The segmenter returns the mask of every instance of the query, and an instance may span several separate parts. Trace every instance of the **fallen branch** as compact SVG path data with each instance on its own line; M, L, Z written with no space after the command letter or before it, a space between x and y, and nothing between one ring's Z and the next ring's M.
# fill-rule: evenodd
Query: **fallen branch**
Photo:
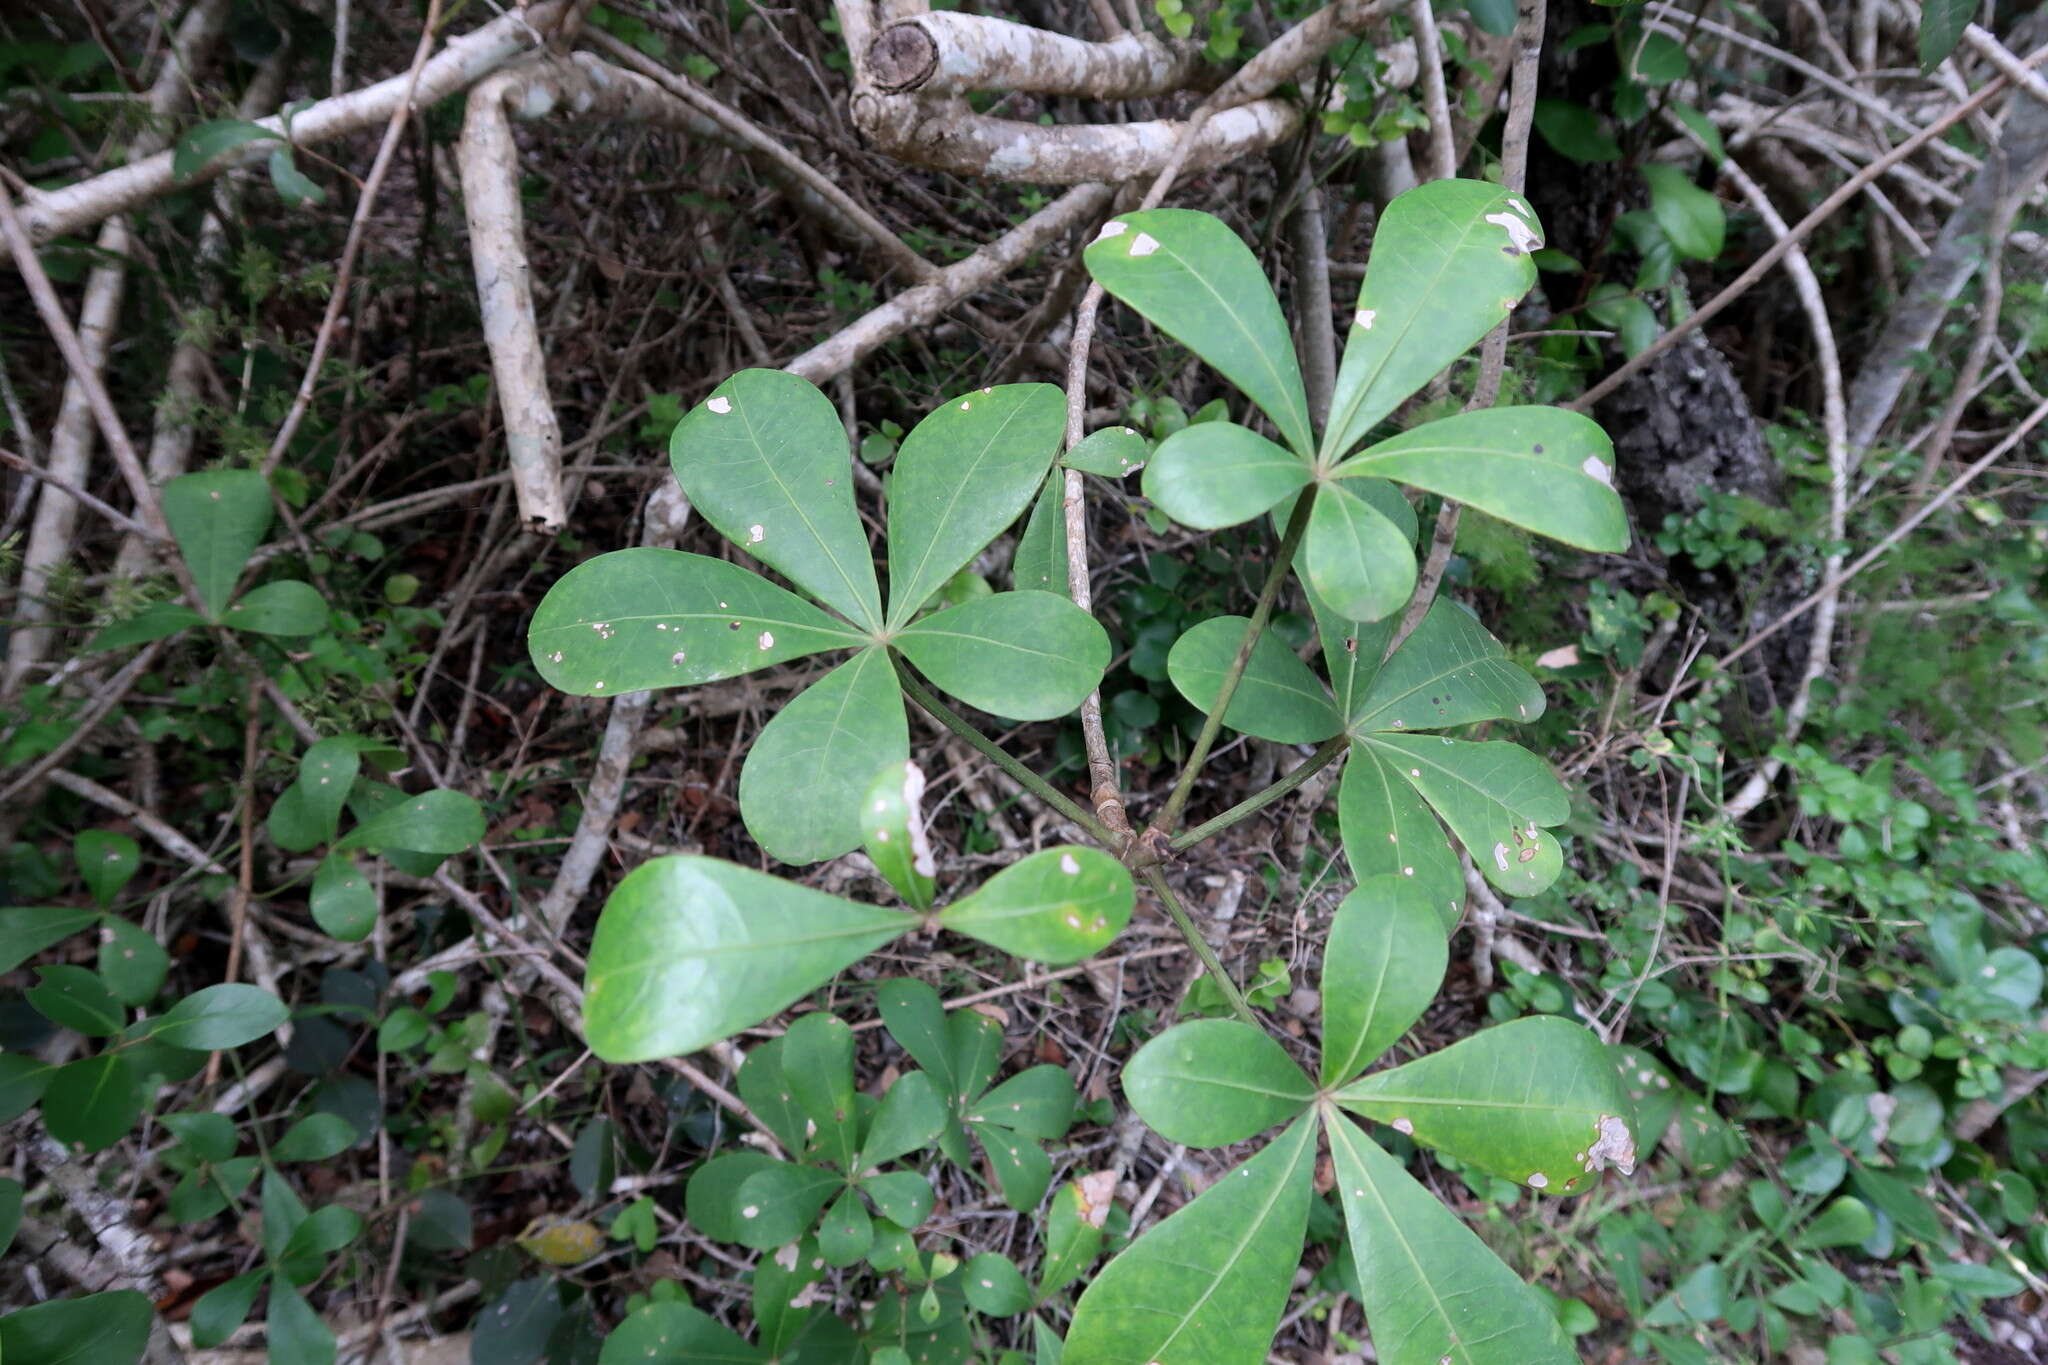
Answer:
M1206 71L1197 45L1170 46L1147 33L1125 33L1107 42L1092 42L997 18L954 12L931 12L885 27L865 50L868 75L878 89L889 94L953 95L999 90L1068 95L1107 101L1164 95L1190 86Z
M289 136L293 146L315 146L387 121L408 96L421 108L448 96L557 34L590 0L541 0L452 40L419 71L416 84L405 72L371 86L315 104L292 117ZM267 158L276 143L258 141L221 156L181 180L174 176L172 151L162 151L61 190L29 194L21 214L31 243L40 245L176 190L206 182L234 168ZM274 115L255 122L282 137L286 134L283 117Z

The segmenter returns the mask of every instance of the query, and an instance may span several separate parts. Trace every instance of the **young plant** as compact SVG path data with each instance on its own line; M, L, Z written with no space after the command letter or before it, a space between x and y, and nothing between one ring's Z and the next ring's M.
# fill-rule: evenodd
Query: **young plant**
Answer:
M1237 1143L1284 1123L1280 1137L1104 1267L1077 1305L1064 1358L1089 1365L1262 1362L1290 1289L1308 1218L1319 1134L1329 1144L1378 1357L1392 1365L1526 1365L1572 1358L1554 1313L1344 1111L1531 1191L1578 1194L1603 1167L1633 1165L1635 1117L1616 1061L1589 1032L1561 1018L1509 1022L1407 1065L1363 1075L1435 996L1463 898L1463 867L1445 825L1495 887L1530 896L1559 877L1568 795L1538 757L1514 745L1423 732L1538 715L1542 693L1462 607L1436 601L1402 642L1395 619L1414 593L1416 516L1395 480L1583 549L1620 550L1628 539L1605 434L1586 417L1546 406L1476 410L1395 433L1380 430L1404 402L1506 317L1532 282L1540 236L1526 202L1490 184L1445 180L1401 196L1384 213L1321 438L1277 301L1249 249L1216 218L1170 209L1107 223L1085 261L1108 290L1219 370L1261 408L1284 444L1222 418L1179 426L1149 455L1144 490L1169 517L1195 529L1224 529L1272 511L1281 539L1252 615L1198 621L1170 649L1166 672L1206 720L1149 839L1121 843L1213 972L1217 965L1152 863L1254 812L1298 781L1291 778L1195 831L1175 826L1221 726L1285 743L1322 743L1321 763L1349 753L1339 824L1359 886L1339 910L1324 954L1322 1066L1311 1079L1266 1031L1234 982L1216 982L1237 1018L1183 1023L1141 1049L1124 1074L1126 1097L1169 1140L1199 1147ZM627 1062L690 1052L768 1018L875 948L915 928L947 927L1035 961L1074 961L1111 941L1131 909L1130 876L1114 857L1072 847L1032 854L939 911L898 686L1099 840L1111 834L930 695L906 664L979 708L1019 719L1060 715L1099 681L1109 650L1099 626L1046 588L1066 587L1063 533L1045 495L1017 551L1018 590L919 615L934 594L1033 501L1059 439L1057 395L1032 385L980 391L930 415L904 441L891 475L886 614L850 498L850 454L832 406L800 379L749 370L679 422L672 457L682 487L714 527L830 610L720 560L654 549L608 554L569 572L544 601L530 633L531 655L551 683L589 696L707 681L824 649L859 651L764 727L741 775L741 813L761 846L788 862L832 857L861 843L916 915L867 907L709 858L659 858L627 876L605 906L589 956L586 1033L599 1057ZM750 1172L737 1190L780 1198L773 1242L799 1237L831 1200L817 1248L925 1275L924 1321L940 1319L939 1274L910 1243L856 1236L873 1194L857 1101L823 1086L841 1064L791 1067L841 1026L811 1015L740 1077L752 1107L821 1124L786 1146L802 1154L829 1137L840 1149L805 1175ZM962 1121L977 1128L1011 1202L1045 1189L1037 1169L1002 1174L1036 1133L971 1100L989 1073L929 993L895 987L882 995L884 1021L948 1093L909 1102L958 1160ZM1299 570L1321 635L1328 684L1264 632L1288 574ZM1120 476L1146 457L1141 437L1118 429L1075 448L1070 465ZM1092 1259L1097 1241L1063 1235L1061 1260ZM1071 1272L1046 1266L1041 1297Z

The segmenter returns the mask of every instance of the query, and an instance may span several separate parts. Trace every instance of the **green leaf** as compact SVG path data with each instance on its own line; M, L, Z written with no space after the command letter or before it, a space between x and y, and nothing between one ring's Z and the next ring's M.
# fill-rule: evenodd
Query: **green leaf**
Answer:
M203 988L187 996L153 1022L153 1037L162 1044L197 1051L219 1051L233 1048L274 1033L290 1016L286 1007L276 996L254 985L229 983Z
M95 972L75 965L57 965L37 969L37 984L23 992L27 1002L39 1013L61 1027L72 1029L90 1038L107 1037L120 1031L126 1020L126 1013L121 1002Z
M605 1061L626 1063L686 1054L762 1021L819 986L845 967L914 927L913 917L840 899L728 863L692 855L652 858L622 880L609 897L597 925L586 969L585 1032L592 1050Z
M270 836L289 852L302 852L334 839L338 829L339 816L359 773L364 752L389 752L383 741L357 735L339 735L313 743L301 757L296 781L273 805L266 823Z
M1613 487L1613 447L1605 432L1589 418L1557 406L1528 406L1477 410L1430 422L1382 442L1344 462L1334 473L1338 478L1365 475L1395 479L1471 505L1500 519L1580 548L1608 552L1624 550L1630 542L1625 513Z
M1599 116L1587 107L1571 101L1555 99L1537 99L1533 117L1536 131L1554 151L1572 161L1583 164L1612 162L1620 159L1622 154L1619 145L1606 131Z
M1326 1126L1358 1280L1357 1289L1382 1365L1577 1365L1578 1360L1550 1308L1469 1229L1350 1121L1333 1116Z
M1467 0L1466 7L1481 30L1498 37L1506 37L1514 32L1517 15L1514 0Z
M1104 289L1200 356L1263 409L1296 452L1306 459L1313 447L1306 397L1289 330L1270 285L1251 250L1231 228L1213 215L1180 209L1154 209L1113 219L1083 253L1087 268Z
M173 156L173 176L182 181L197 173L218 158L239 147L258 141L283 141L279 133L247 120L228 118L199 124L178 137Z
M1063 503L1063 479L1055 477L1047 480L1035 502L1023 532L1018 540L1012 563L1012 586L1018 591L1046 591L1064 596L1068 594L1069 574Z
M159 1120L193 1156L206 1163L219 1164L232 1158L239 1144L233 1121L220 1114L208 1112L165 1114Z
M888 507L889 629L900 629L958 571L1022 514L1046 476L1064 435L1065 405L1060 389L1046 384L1017 384L974 391L946 403L928 414L906 437L891 472Z
M220 469L180 476L166 483L161 491L162 511L191 572L209 620L220 621L237 579L270 526L273 512L270 490L262 475L252 470Z
M983 1252L970 1259L962 1269L961 1289L968 1301L977 1311L992 1317L1007 1317L1024 1312L1032 1303L1031 1288L1009 1257L993 1252Z
M1353 743L1341 782L1338 807L1339 827L1347 859L1356 881L1390 875L1413 879L1447 931L1455 926L1463 908L1465 890L1461 865L1444 829L1403 774L1369 745Z
M1149 458L1148 446L1143 436L1130 426L1102 428L1092 433L1067 452L1061 463L1068 467L1107 478L1120 479L1143 467Z
M835 1194L851 1194L842 1175L819 1167L775 1161L746 1176L733 1198L738 1243L761 1251L788 1244L809 1229Z
M1233 730L1280 743L1317 743L1337 733L1343 723L1320 680L1269 630L1261 632L1222 719ZM1213 706L1226 673L1240 647L1250 618L1220 615L1200 622L1179 637L1167 654L1168 675L1182 696L1204 714Z
M1075 1099L1074 1080L1062 1066L1043 1064L1018 1073L980 1098L961 1117L970 1124L992 1123L1036 1140L1053 1141L1063 1137L1071 1125Z
M147 1098L144 1080L120 1053L106 1053L62 1066L49 1079L43 1093L43 1119L52 1137L63 1143L92 1153L103 1149L124 1138L140 1117Z
M1584 1026L1557 1016L1532 1016L1475 1033L1447 1048L1404 1065L1361 1078L1336 1094L1337 1103L1500 1177L1556 1195L1579 1193L1593 1175L1610 1165L1628 1175L1635 1165L1632 1110L1620 1077L1598 1040Z
M326 602L310 584L296 580L279 580L255 587L232 605L221 618L222 624L234 629L272 636L305 636L321 633L327 627L328 615Z
M1320 991L1324 1026L1320 1075L1323 1086L1343 1083L1376 1060L1411 1027L1437 995L1448 964L1448 945L1441 912L1428 892L1411 877L1381 876L1363 881L1338 905L1325 946Z
M9 1365L135 1365L145 1350L153 1317L151 1301L140 1292L121 1290L37 1304L0 1317L0 1357Z
M975 1124L974 1131L983 1148L1005 1203L1012 1209L1025 1212L1035 1209L1043 1198L1051 1178L1051 1164L1044 1151L1033 1142L997 1124Z
M910 978L897 978L882 982L876 992L876 1003L884 1025L893 1039L949 1094L957 1094L947 1014L936 991L927 983Z
M1184 427L1162 441L1142 475L1143 493L1177 523L1200 529L1217 529L1237 525L1262 513L1309 483L1310 471L1303 458L1241 426L1218 420Z
M296 1122L271 1149L270 1157L275 1162L324 1161L339 1154L355 1143L357 1135L354 1125L340 1115L328 1113L314 1113Z
M474 1224L469 1205L450 1190L430 1189L422 1192L412 1203L412 1214L408 1222L406 1245L430 1252L467 1252L474 1245Z
M1876 1218L1868 1206L1855 1197L1843 1196L1830 1202L1790 1243L1795 1249L1808 1250L1845 1246L1857 1246L1869 1240L1876 1232Z
M549 1356L549 1339L563 1319L561 1301L553 1278L534 1278L516 1281L484 1307L478 1317L470 1350L470 1361L499 1365L536 1365Z
M786 1085L813 1128L812 1148L847 1174L854 1174L860 1119L855 1097L853 1074L854 1039L850 1027L834 1015L819 1013L804 1016L791 1025L782 1039L781 1064Z
M1440 729L1494 719L1535 720L1546 708L1542 690L1527 673L1508 659L1505 651L1466 608L1440 595L1417 627L1354 704L1351 722L1355 731Z
M286 203L295 206L324 203L326 197L324 189L297 168L290 147L280 147L271 153L267 163L268 173L274 188Z
M653 1301L627 1316L605 1341L598 1359L601 1365L759 1365L769 1357L701 1311L687 1304Z
M83 649L87 652L99 652L125 648L174 635L186 629L205 623L206 618L183 604L165 602L151 605L129 618L114 622L96 632Z
M1091 615L1067 599L1044 591L999 593L936 612L901 630L894 642L904 656L942 690L986 712L1012 720L1051 720L1072 712L1099 683L1112 654L1107 634Z
M1126 926L1136 898L1128 870L1117 859L1098 849L1073 846L1044 849L1006 867L973 892L945 908L938 917L943 927L994 946L1016 957L1055 966L1076 962L1106 947Z
M885 765L870 785L861 805L864 847L878 870L910 907L922 911L929 908L934 892L936 867L921 806L926 782L922 769L911 761Z
M1705 146L1710 159L1717 167L1725 161L1726 156L1725 147L1721 132L1706 114L1694 106L1681 102L1675 102L1670 107L1670 112L1695 134Z
M717 1241L739 1243L747 1220L742 1218L739 1193L751 1177L763 1171L789 1165L761 1151L738 1150L717 1156L699 1166L691 1175L685 1189L685 1214L690 1227Z
M126 920L109 917L105 924L108 936L99 947L98 964L100 976L123 1004L137 1007L146 1005L156 998L168 974L169 960L166 951L153 935Z
M78 832L73 841L74 855L80 874L97 905L103 910L110 907L114 899L139 870L139 847L131 837L114 831L91 829Z
M363 1217L352 1209L338 1205L328 1205L312 1212L295 1226L276 1257L281 1283L310 1284L322 1276L328 1256L346 1247L361 1234Z
M935 1192L922 1174L912 1171L866 1175L859 1182L859 1187L874 1203L878 1212L886 1219L900 1227L917 1227L929 1216L935 1203Z
M1078 1303L1065 1345L1068 1360L1100 1365L1263 1365L1290 1291L1306 1227L1316 1148L1313 1122L1305 1116L1262 1151L1150 1231L1098 1272Z
M1918 51L1922 72L1930 72L1950 56L1959 42L1964 31L1976 16L1979 7L1971 0L1926 0L1922 7L1918 38Z
M1286 1050L1267 1034L1233 1018L1184 1022L1147 1042L1125 1066L1121 1080L1127 1098L1142 1120L1169 1141L1196 1147L1225 1146L1245 1140L1300 1113L1314 1096L1314 1087Z
M11 1245L19 1227L22 1212L23 1188L19 1182L9 1178L0 1178L0 1254L4 1254Z
M1040 1264L1041 1278L1038 1291L1041 1298L1048 1297L1087 1271L1099 1255L1103 1237L1101 1225L1106 1218L1109 1208L1094 1202L1081 1181L1068 1181L1055 1194L1047 1215L1044 1256Z
M851 1188L842 1190L827 1211L819 1226L818 1245L820 1254L828 1264L838 1267L849 1266L866 1254L875 1241L872 1219L859 1193Z
M345 852L333 852L323 859L316 869L309 897L309 908L315 921L325 933L339 940L353 943L366 938L375 927L378 908L376 892L362 871Z
M869 1123L860 1154L860 1169L873 1172L887 1163L931 1144L948 1119L948 1109L929 1075L920 1071L902 1075L883 1097Z
M1526 200L1486 181L1438 180L1407 191L1389 204L1378 225L1333 397L1331 416L1321 453L1326 465L1343 456L1399 405L1503 320L1536 280L1530 253L1542 245L1541 231Z
M67 907L0 907L0 973L10 972L43 950L97 923L102 916L96 911Z
M218 1285L194 1302L189 1318L194 1345L202 1349L210 1349L224 1343L247 1318L256 1297L270 1274L267 1267L247 1272Z
M1417 571L1412 541L1380 509L1337 483L1324 486L1312 511L1303 547L1301 572L1328 609L1347 620L1372 623L1402 610L1413 592Z
M747 828L762 849L783 862L801 864L836 857L858 846L863 838L860 803L878 769L908 757L908 725L899 686L884 650L872 646L844 662L783 707L758 734L743 765L739 790L741 812Z
M1720 256L1725 238L1726 215L1718 198L1695 184L1689 174L1671 165L1653 164L1643 167L1644 176L1650 187L1652 215L1681 257L1708 262Z
M0 1054L0 1123L16 1118L38 1102L49 1087L58 1069L35 1057L16 1054Z
M1562 824L1570 815L1569 797L1546 763L1529 751L1504 741L1474 742L1430 736L1379 733L1360 737L1354 748L1369 747L1412 784L1457 836L1487 880L1511 896L1530 896L1550 887L1562 869L1562 854L1556 837L1545 838L1538 828Z
M602 555L580 564L556 581L541 602L528 631L528 655L549 685L576 695L606 695L699 684L735 676L814 653L857 646L864 638L802 599L749 570L711 557L643 546Z
M1665 34L1654 32L1645 32L1626 41L1624 47L1627 57L1624 66L1625 77L1648 87L1661 87L1682 79L1690 72L1690 63L1683 44Z
M334 845L337 850L363 848L381 851L400 850L443 855L460 853L482 840L486 824L480 804L465 793L436 789L403 800L360 823Z
M733 375L679 421L670 441L671 461L677 478L696 510L721 533L811 595L870 632L882 627L880 598L865 532L853 504L851 462L845 431L835 406L808 381L782 371L751 369Z

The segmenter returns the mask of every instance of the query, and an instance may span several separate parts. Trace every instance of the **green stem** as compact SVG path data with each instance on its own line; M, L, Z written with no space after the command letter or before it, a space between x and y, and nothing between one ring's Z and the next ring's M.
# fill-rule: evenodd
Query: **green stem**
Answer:
M1091 814L1005 751L945 704L911 672L901 659L891 655L901 687L919 706L997 765L1040 799L1086 831L1105 848L1114 852L1119 850L1120 842L1111 831Z
M1193 846L1239 822L1290 793L1341 755L1350 743L1349 735L1341 734L1327 741L1309 758L1279 780L1213 819L1176 836L1168 844L1176 852Z
M1141 875L1169 912L1177 928L1203 965L1210 977L1224 994L1234 1013L1245 1023L1263 1032L1263 1027L1235 982L1225 971L1215 952L1198 930L1189 914L1172 891L1160 869L1156 866L1143 869Z
M1221 686L1164 809L1153 823L1153 828L1164 831L1173 829L1191 794L1194 783L1221 728L1223 716L1241 680L1257 640L1268 621L1295 554L1306 530L1319 485L1310 483L1299 496L1254 611L1233 660L1222 679Z

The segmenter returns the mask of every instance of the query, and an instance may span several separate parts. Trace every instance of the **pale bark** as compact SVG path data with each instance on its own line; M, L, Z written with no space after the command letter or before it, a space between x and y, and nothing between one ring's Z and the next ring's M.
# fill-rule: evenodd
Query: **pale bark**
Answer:
M1198 46L1171 46L1146 33L1127 33L1107 42L1091 42L1005 20L955 12L933 12L885 28L866 49L867 73L878 89L893 94L953 95L996 90L1072 95L1101 100L1119 100L1167 94L1193 85L1205 70Z
M182 182L174 177L170 150L142 157L119 168L59 190L27 195L22 216L32 240L38 243L69 234L176 189L207 181L237 166L266 158L277 144L260 141L222 156ZM413 99L422 108L464 88L550 37L584 0L540 0L522 10L501 17L472 32L453 39L421 69ZM413 84L409 72L316 104L294 115L289 135L295 145L314 146L387 121ZM255 121L282 135L285 127L280 116Z
M47 485L41 489L23 556L15 612L17 627L10 635L4 674L0 674L0 695L12 694L49 655L54 633L42 627L51 617L46 595L51 575L71 553L77 529L79 503L67 494ZM201 0L185 16L146 99L152 125L128 144L129 159L144 158L162 147L165 139L155 127L177 116L188 106L194 73L223 29L228 7L224 0ZM99 262L88 276L76 326L85 360L94 376L103 371L124 299L131 229L123 217L106 220L96 242ZM90 377L73 374L67 379L44 466L54 479L81 487L87 485L96 436ZM32 200L22 217L32 224Z
M873 350L900 335L937 317L944 309L1002 277L1056 237L1081 226L1108 207L1113 191L1100 184L1079 186L964 260L943 270L933 280L905 291L783 367L817 384L852 367Z
M854 121L885 153L907 162L960 175L1039 184L1070 184L1154 176L1171 160L1186 124L1178 120L1155 120L1124 124L1038 125L975 114L963 100L924 100L901 97L855 96ZM1299 109L1283 100L1263 100L1213 115L1186 156L1185 168L1191 171L1210 169L1261 151L1293 135L1300 125Z

